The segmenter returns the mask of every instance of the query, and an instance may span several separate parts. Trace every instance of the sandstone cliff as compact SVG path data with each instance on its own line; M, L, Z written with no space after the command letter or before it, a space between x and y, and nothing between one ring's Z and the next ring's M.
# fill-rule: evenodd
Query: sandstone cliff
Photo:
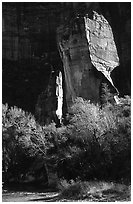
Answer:
M93 19L93 11L95 11L106 19L111 27L118 54L120 65L112 71L111 76L115 85L118 89L121 95L130 94L131 84L130 85L131 80L130 73L131 67L130 63L131 59L131 51L130 47L131 41L131 31L130 27L131 13L131 4L118 2L117 3L87 2L64 2L54 3L50 2L40 3L26 3L22 2L18 3L7 3L2 4L3 15L2 20L2 31L3 51L2 55L3 61L3 103L7 102L11 105L16 105L34 113L38 97L42 92L46 92L51 74L51 66L56 71L61 70L63 75L64 101L65 106L70 104L76 96L80 96L84 98L89 99L93 102L98 102L100 93L100 85L104 78L102 74L96 70L91 60L90 53L88 56L88 44L85 33L84 16L88 14L89 19ZM40 103L40 110L48 114L52 110L56 111L55 107L50 108L54 103L46 102L52 99L45 99L46 103ZM48 90L55 90L52 95L54 101L56 96L55 87ZM104 43L101 39L101 44L104 45ZM49 86L55 86L50 83Z

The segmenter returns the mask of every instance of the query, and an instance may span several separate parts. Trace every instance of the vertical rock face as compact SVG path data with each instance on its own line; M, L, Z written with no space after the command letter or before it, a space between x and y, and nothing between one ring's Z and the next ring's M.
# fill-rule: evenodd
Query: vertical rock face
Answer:
M100 71L108 70L108 68L111 72L115 67L119 65L119 60L116 47L113 36L112 30L107 20L101 15L94 11L93 20L89 19L90 18L85 18L86 31L88 43L89 43L89 48L90 52L91 60L95 67Z
M114 68L118 66L119 66L119 58L117 52L116 46L115 44L113 35L111 27L106 19L101 15L94 11L93 18L94 19L90 19L86 17L84 18L85 20L86 34L89 46L90 56L92 64L94 65L97 70L102 72L107 79L109 80L112 85L116 90L118 92L116 87L114 85L110 75Z
M60 26L57 30L57 42L59 46L59 50L61 58L63 62L64 71L65 75L66 89L66 97L67 105L69 106L73 101L75 97L82 97L86 99L89 99L94 102L98 102L99 98L99 88L101 80L100 74L98 72L93 66L90 59L88 52L88 48L86 36L85 31L84 23L83 19L81 19L75 18L71 24L72 25L66 26Z

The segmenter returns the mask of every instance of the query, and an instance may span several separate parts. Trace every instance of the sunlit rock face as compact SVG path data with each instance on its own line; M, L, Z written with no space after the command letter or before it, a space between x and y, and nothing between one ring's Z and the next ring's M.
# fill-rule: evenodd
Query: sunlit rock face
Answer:
M119 66L119 59L116 47L114 40L113 33L111 27L108 22L103 16L98 14L97 12L93 11L93 19L89 19L88 17L84 17L85 21L85 25L86 35L88 43L88 47L89 47L91 61L95 68L99 71L103 73L104 75L115 89L118 95L119 93L117 89L114 85L113 81L110 75L111 75L111 73L114 69L115 67Z
M86 32L87 40L88 40L90 53L91 61L94 65L99 71L109 70L111 71L116 67L119 65L119 58L117 52L116 46L115 44L113 35L111 27L106 19L101 15L94 11L93 18L94 19L90 19L85 17Z
M77 17L70 27L60 26L57 30L57 40L60 54L63 64L66 86L66 98L68 106L73 102L74 98L77 97L82 97L86 99L90 99L93 102L98 102L99 100L99 88L101 80L101 76L99 72L95 69L91 62L87 42L83 18L79 20Z

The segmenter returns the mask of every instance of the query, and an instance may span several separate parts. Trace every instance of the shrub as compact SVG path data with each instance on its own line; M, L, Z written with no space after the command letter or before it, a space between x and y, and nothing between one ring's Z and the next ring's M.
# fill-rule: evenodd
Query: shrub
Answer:
M116 178L123 176L130 172L130 138L131 134L130 131L131 127L130 120L131 122L130 113L130 97L126 97L120 100L123 101L120 105L114 104L113 105L108 102L106 104L102 109L97 105L92 104L88 101L84 100L81 98L77 98L71 108L71 111L69 119L69 124L66 129L67 131L67 136L71 142L68 144L73 148L74 146L75 151L73 156L71 150L71 158L67 164L70 165L73 173L78 176L82 174L82 178L87 178L89 174L91 177L100 176L101 173L103 177L108 176L112 176Z
M34 156L35 153L36 155L37 150L35 151L33 155L33 148L30 147L34 144L31 140L32 137L37 138L42 133L42 129L36 122L34 118L31 114L26 112L19 108L15 107L13 107L9 108L7 104L2 106L2 140L3 160L3 170L5 179L9 179L8 177L12 176L17 178L27 168L32 160L32 159L29 158L29 155ZM45 146L43 140L43 150Z
M115 88L113 91L112 89L113 92L111 92L111 87L112 88L114 87L108 85L110 84L107 83L102 83L101 91L102 93L101 94L100 101L102 106L106 106L109 102L110 104L115 102L114 99L114 97L115 93L112 93L115 91L116 92Z
M68 180L79 178L83 180L102 177L104 178L110 176L114 178L122 177L130 174L130 170L131 134L131 125L130 106L131 102L129 96L121 99L121 105L112 104L108 102L102 108L98 105L93 104L88 101L81 98L77 98L71 108L68 118L68 125L57 128L55 123L43 126L38 125L33 116L29 113L24 112L23 110L16 107L10 109L7 105L3 105L3 112L2 116L3 120L3 166L4 172L7 172L10 166L15 166L20 163L19 161L20 155L28 155L28 157L41 157L46 165L47 172L48 174L48 168L58 172L58 176L66 178Z
M54 172L57 166L57 165L64 157L68 153L64 152L64 148L60 148L66 142L65 131L66 127L56 128L55 122L45 126L40 126L35 120L34 116L28 113L17 107L13 107L9 108L7 104L2 106L2 124L3 122L2 131L3 135L2 139L3 143L2 147L3 149L3 167L4 177L6 177L6 180L9 180L9 177L15 176L15 179L19 179L20 174L27 172L25 172L29 166L26 162L27 160L29 163L33 162L33 158L41 158L45 165L48 174L48 169L47 164ZM16 172L16 175L13 173Z
M131 153L131 119L130 108L131 102L129 97L124 97L126 98L121 99L121 104L119 105L113 105L109 104L102 109L102 112L107 114L107 117L111 115L111 118L108 123L109 124L113 119L114 121L114 127L106 130L99 138L99 142L101 146L102 150L104 154L105 160L106 165L109 165L110 171L111 173L112 171L113 176L118 178L119 177L127 175L130 176L130 165L131 159L130 161Z
M61 189L61 197L69 200L73 199L75 200L84 199L88 199L85 201L102 201L106 202L111 201L130 201L131 199L131 195L130 186L125 185L112 182L98 181L84 181L84 182L79 180L79 181L68 183L69 182L63 180L62 183L63 185L65 182L65 186L62 187L65 187Z

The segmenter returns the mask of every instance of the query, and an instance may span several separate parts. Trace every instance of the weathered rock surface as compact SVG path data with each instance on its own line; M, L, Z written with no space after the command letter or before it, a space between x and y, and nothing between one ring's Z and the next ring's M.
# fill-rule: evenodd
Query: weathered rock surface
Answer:
M112 30L107 20L101 15L94 11L93 20L85 17L86 33L89 46L91 61L98 70L99 71L104 72L104 70L111 71L117 66L119 65L119 60L116 47L113 36Z
M66 99L68 106L69 106L74 99L74 98L79 96L84 98L89 99L94 102L98 102L99 98L99 88L101 80L100 72L99 74L97 70L96 71L92 64L88 53L88 48L86 36L85 31L84 23L83 19L76 19L72 22L72 26L60 26L57 30L57 37L58 37L57 41L59 45L59 49L61 58L63 62L66 86ZM67 38L64 37L66 37L66 33L68 33Z
M97 12L93 11L93 19L90 19L86 17L84 17L85 21L86 36L88 41L88 46L89 48L91 61L92 63L98 71L101 71L104 75L110 82L112 85L117 91L118 92L117 88L115 87L112 80L110 76L111 73L115 67L119 66L119 58L117 52L116 46L115 44L113 35L111 27L108 22L103 16L98 14Z

